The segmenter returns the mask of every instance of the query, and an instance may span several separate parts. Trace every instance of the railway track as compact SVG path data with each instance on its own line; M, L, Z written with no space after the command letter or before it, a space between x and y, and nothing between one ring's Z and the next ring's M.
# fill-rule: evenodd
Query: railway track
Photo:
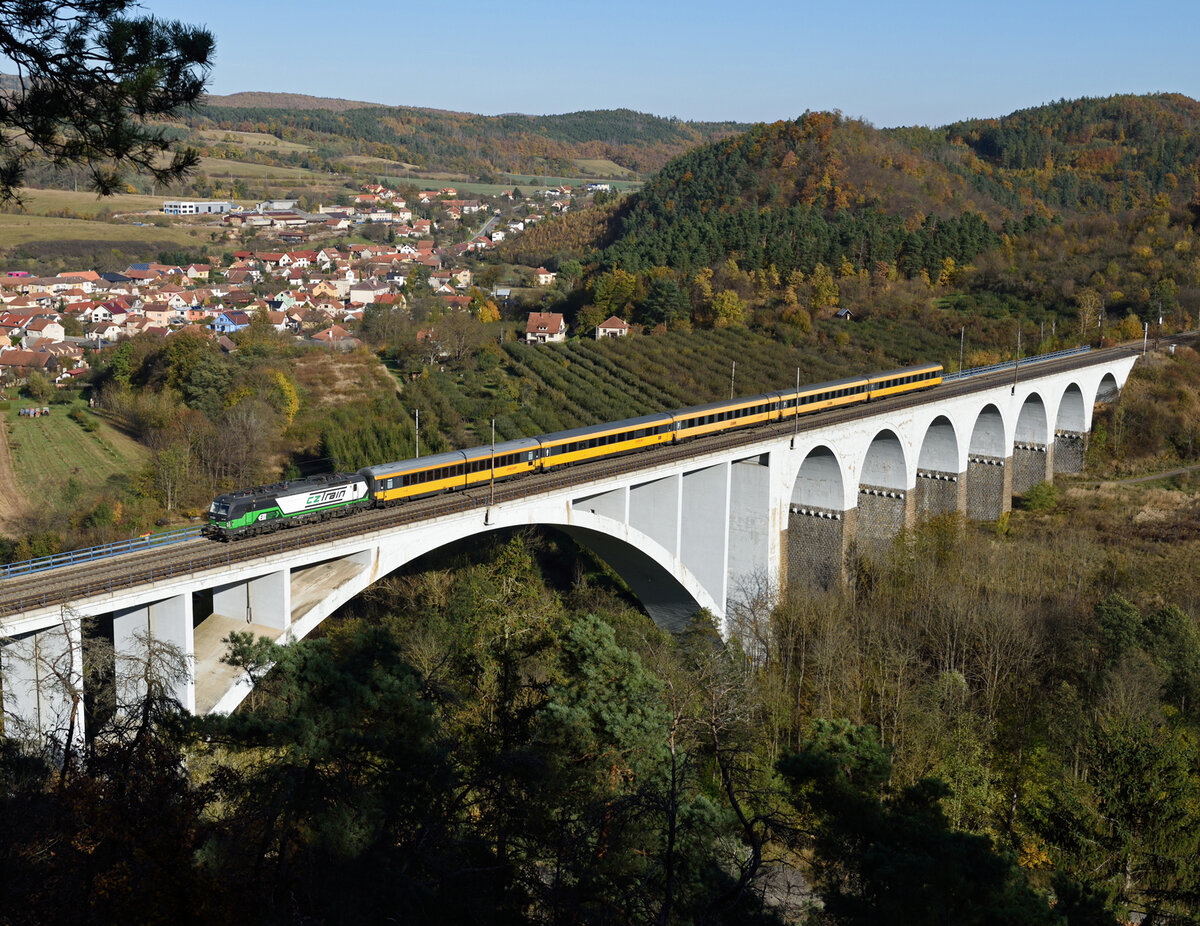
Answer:
M331 521L279 530L275 533L226 544L199 538L168 546L7 579L0 583L0 618L36 608L57 605L147 583L233 565L268 555L390 529L423 520L488 507L490 491L479 486L461 492L409 502L398 508L364 512ZM1044 361L1029 360L1025 366L943 383L934 391L901 396L805 416L798 420L762 426L650 449L611 460L576 464L550 473L529 475L494 485L494 503L499 504L728 449L749 446L845 422L884 410L902 410L930 400L954 397L995 387L998 381L1018 380L1026 368L1042 375L1094 364L1098 357L1121 358L1140 353L1142 349L1126 346ZM1165 342L1183 342L1196 336L1186 336Z

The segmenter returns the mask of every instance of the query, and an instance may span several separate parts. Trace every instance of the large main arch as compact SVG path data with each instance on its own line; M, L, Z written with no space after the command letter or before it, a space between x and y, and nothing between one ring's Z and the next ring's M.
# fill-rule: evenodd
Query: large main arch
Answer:
M524 526L559 529L602 558L626 582L655 622L664 629L677 632L701 609L722 618L725 608L675 556L654 539L609 517L576 511L569 517L553 516L513 519L497 517L496 522L451 533L396 531L356 551L304 568L306 584L318 587L328 582L323 594L299 602L296 596L301 590L293 575L277 570L260 578L279 577L276 587L287 613L281 639L302 639L345 604L377 582L424 555L451 544L501 531ZM217 697L197 692L197 704L219 712L232 711L250 691L249 679L240 675ZM255 581L255 577L247 577L244 584L248 590ZM241 615L222 614L225 618L243 619Z

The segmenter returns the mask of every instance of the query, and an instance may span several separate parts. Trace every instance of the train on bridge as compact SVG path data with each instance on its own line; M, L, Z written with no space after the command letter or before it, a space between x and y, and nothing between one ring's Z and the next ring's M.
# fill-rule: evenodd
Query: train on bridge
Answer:
M213 539L231 540L310 522L345 516L365 509L391 506L412 499L518 477L575 463L600 460L664 444L791 419L799 416L936 386L942 382L943 368L938 364L929 364L696 406L683 409L408 460L365 467L355 473L336 473L245 489L217 496L210 507L204 533Z

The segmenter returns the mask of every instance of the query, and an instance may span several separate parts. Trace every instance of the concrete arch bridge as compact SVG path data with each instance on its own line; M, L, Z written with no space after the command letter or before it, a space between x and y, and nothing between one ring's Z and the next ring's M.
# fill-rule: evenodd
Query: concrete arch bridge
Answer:
M961 379L918 393L576 467L472 491L230 544L198 539L160 550L6 580L0 586L0 703L6 720L53 738L66 729L80 684L82 617L111 618L118 673L118 699L140 694L137 672L154 640L169 642L187 654L190 669L175 693L192 712L231 711L249 692L249 682L220 660L228 633L242 629L282 641L302 638L356 594L424 553L487 532L526 525L557 527L599 554L624 578L659 625L675 628L702 607L725 623L745 587L802 582L827 586L842 579L849 550L871 556L919 518L959 511L974 519L996 519L1011 508L1011 497L1058 473L1081 473L1094 404L1117 396L1138 354L1120 349L1094 352Z

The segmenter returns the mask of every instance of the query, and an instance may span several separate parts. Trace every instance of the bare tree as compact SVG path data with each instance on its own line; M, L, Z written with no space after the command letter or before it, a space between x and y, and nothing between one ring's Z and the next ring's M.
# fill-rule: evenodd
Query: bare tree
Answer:
M5 680L6 695L5 724L6 733L28 743L37 743L49 753L60 768L60 781L65 781L78 760L84 737L85 682L88 675L95 677L98 660L85 653L84 619L67 604L60 608L58 624L23 638L9 642L5 647L5 661L8 665ZM23 716L10 706L22 699L27 713Z
M779 601L777 589L766 572L761 569L737 578L728 602L727 616L730 634L740 642L745 652L757 666L766 667L772 658L771 633L771 617Z

